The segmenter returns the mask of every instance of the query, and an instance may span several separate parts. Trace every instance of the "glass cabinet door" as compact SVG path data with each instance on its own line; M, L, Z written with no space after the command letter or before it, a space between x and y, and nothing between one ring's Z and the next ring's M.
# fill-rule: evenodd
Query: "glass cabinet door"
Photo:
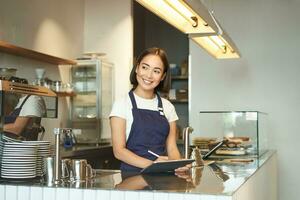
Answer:
M111 111L113 102L114 101L113 86L114 81L113 78L113 70L112 66L107 64L103 64L101 70L102 77L101 82L101 106L99 115L101 116L101 137L102 139L106 139L111 137L110 131L109 120L109 115Z
M113 65L97 59L93 59L89 60L80 60L77 65L72 68L72 81L76 94L76 96L72 98L72 109L71 114L72 128L78 129L82 129L82 134L77 137L79 143L100 143L104 140L111 138L109 123L109 115L112 107L114 90L113 87Z
M75 91L77 95L76 96L73 100L73 119L92 119L97 117L97 83L97 79L96 75L97 71L97 67L94 63L94 65L82 65L74 67L73 66L72 73L72 78Z

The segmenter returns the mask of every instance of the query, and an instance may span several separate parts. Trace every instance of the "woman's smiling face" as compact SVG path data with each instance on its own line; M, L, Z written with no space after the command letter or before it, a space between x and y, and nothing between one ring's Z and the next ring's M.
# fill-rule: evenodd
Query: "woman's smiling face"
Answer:
M158 55L153 55L151 54L144 57L139 64L136 69L136 76L138 84L138 88L143 90L146 91L154 91L154 90L165 77L164 69L164 65L161 59Z

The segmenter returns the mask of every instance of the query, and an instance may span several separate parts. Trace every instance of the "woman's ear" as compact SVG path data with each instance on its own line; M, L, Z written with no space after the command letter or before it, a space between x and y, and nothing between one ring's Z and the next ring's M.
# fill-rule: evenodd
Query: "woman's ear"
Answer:
M137 74L138 69L139 65L137 62L135 69L135 73Z

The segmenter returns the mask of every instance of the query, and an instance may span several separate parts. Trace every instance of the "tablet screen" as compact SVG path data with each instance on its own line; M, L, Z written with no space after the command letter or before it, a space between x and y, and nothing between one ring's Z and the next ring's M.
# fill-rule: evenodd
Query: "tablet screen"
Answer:
M194 159L182 159L180 160L175 160L161 161L153 162L153 164L141 170L141 173L150 173L167 172L174 172L174 170L180 167L182 167L195 161Z

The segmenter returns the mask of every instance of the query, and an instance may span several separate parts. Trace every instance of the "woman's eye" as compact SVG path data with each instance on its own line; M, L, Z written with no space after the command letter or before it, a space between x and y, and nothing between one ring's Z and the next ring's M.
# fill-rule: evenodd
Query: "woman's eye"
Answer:
M155 70L153 71L157 74L160 74L162 72L159 70Z
M147 66L143 66L142 64L142 69L147 69Z

